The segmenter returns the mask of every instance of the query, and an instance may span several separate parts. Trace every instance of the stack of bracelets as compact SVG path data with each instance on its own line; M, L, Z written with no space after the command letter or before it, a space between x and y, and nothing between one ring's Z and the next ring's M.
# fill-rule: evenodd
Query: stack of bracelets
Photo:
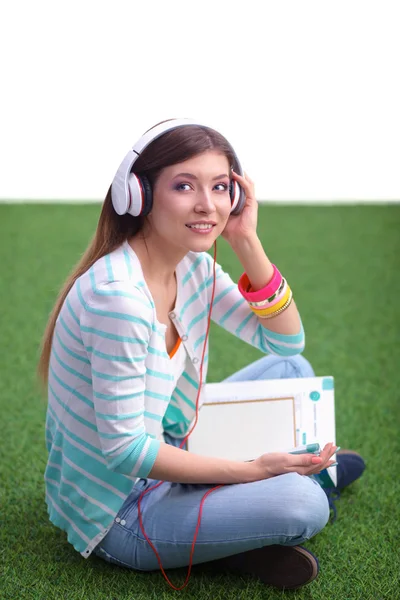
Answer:
M245 272L240 278L238 284L239 291L249 304L250 308L259 318L266 319L272 318L283 312L288 308L292 301L293 296L292 291L287 283L275 265L272 265L274 270L273 276L270 282L263 288L257 291L253 291L248 277Z

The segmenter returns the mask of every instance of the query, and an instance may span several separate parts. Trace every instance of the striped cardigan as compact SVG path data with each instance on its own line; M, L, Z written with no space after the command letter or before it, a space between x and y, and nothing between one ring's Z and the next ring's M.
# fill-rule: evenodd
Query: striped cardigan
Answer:
M183 437L194 419L200 367L211 297L213 277L213 258L207 253L188 253L176 267L178 289L175 308L169 314L183 342L187 355L185 370L175 386L165 342L166 325L157 320L154 302L145 281L139 259L126 241L115 251L99 260L75 282L62 307L55 328L50 359L46 427L46 441L48 460L45 472L46 499L50 520L67 533L69 542L86 558L112 526L115 517L138 478L147 477L153 466L165 431L176 437ZM229 276L217 264L216 269L216 286L212 317L215 322L243 340L265 353L288 355L300 353L304 346L303 326L299 335L279 335L263 327ZM206 349L203 371L204 382L207 374L208 353ZM199 407L203 401L200 393Z

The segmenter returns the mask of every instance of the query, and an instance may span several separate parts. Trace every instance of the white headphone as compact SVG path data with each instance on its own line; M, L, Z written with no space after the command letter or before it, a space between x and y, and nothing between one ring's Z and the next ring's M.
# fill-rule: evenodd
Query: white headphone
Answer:
M142 136L124 158L113 180L111 188L111 194L113 206L118 215L123 215L128 213L133 216L146 215L152 210L152 191L150 183L147 177L130 172L133 165L144 149L156 139L168 131L182 126L193 125L206 126L192 119L173 119L156 126ZM245 194L243 188L232 178L229 188L232 214L239 214L242 210L245 203ZM235 163L234 167L236 172L243 177L243 171L236 154L232 148Z

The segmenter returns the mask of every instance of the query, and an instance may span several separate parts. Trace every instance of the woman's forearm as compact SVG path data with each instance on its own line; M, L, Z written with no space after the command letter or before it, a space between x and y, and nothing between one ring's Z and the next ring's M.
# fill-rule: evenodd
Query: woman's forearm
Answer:
M256 235L249 239L243 239L231 245L234 251L242 265L249 279L253 290L257 291L268 285L273 275L273 267L264 250L260 240ZM301 320L295 303L293 300L288 308L282 313L270 319L259 319L261 325L270 330L280 334L295 335L299 333L301 328Z
M154 465L148 476L153 479L180 483L217 484L224 484L245 483L258 480L260 476L256 471L255 467L252 462L244 462L212 457L206 457L183 450L165 443L161 443Z

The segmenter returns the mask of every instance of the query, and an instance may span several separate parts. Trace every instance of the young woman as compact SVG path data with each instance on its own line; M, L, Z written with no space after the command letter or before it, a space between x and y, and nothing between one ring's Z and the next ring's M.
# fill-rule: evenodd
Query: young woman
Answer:
M196 418L196 408L207 373L209 312L215 322L267 355L227 379L231 381L313 376L312 367L300 354L304 346L304 329L288 282L270 262L257 235L257 205L253 182L242 170L232 146L216 130L185 120L170 120L150 129L126 156L105 199L95 237L60 293L45 333L38 372L48 384L46 498L50 520L67 533L68 540L86 559L92 552L110 562L145 571L209 562L218 568L229 568L259 576L264 583L288 590L311 582L318 573L318 560L300 544L318 533L329 520L328 496L311 476L333 464L336 447L329 442L319 456L266 453L250 463L200 456L184 450L184 441ZM244 270L237 286L222 269L207 252L220 234L231 246ZM364 464L358 454L337 454L339 483L346 458L346 485L360 475ZM205 500L200 527L196 530L201 501L206 492L220 484ZM144 494L159 481L164 483ZM191 553L195 531L198 537Z

